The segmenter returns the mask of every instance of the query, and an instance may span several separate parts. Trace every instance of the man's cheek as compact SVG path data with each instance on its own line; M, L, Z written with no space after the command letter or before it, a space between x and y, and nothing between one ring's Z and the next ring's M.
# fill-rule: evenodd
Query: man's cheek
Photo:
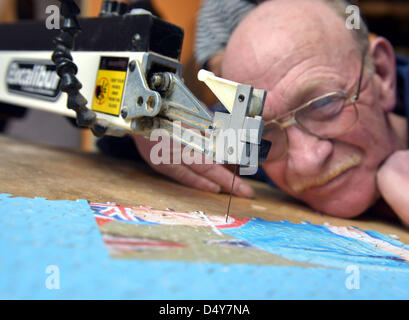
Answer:
M362 154L362 163L366 168L375 170L383 160L390 152L390 147L387 142L386 137L372 129L377 126L377 124L371 125L365 121L362 120L357 122L353 129L336 139L346 144L356 150L356 152ZM379 131L383 132L382 125Z
M375 100L373 105L359 105L358 107L359 117L356 126L351 130L355 135L356 143L360 145L369 153L369 151L379 156L383 159L390 154L392 147L389 139L390 134L385 114L377 104Z
M287 193L290 194L294 195L292 190L288 185L285 178L286 174L286 164L285 160L280 160L282 161L270 162L266 162L262 164L262 167L270 179L281 189Z

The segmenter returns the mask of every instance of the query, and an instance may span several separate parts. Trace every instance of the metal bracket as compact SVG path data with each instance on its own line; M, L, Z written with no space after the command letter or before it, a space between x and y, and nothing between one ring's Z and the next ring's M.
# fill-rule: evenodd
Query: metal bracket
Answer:
M171 87L165 98L167 107L163 113L167 118L180 121L194 128L201 130L207 130L213 123L213 117L206 109L187 88L179 77L171 73L167 73L171 76Z
M215 112L214 120L216 127L216 161L220 163L227 163L240 164L241 166L254 167L258 167L258 147L261 141L261 135L264 122L260 116L249 117L248 114L251 106L253 94L253 86L238 84L237 89L231 114L219 112Z
M150 89L147 83L140 64L137 60L132 60L129 65L129 71L125 86L124 98L121 110L121 114L123 118L128 119L144 117L154 117L160 113L162 100L159 93Z

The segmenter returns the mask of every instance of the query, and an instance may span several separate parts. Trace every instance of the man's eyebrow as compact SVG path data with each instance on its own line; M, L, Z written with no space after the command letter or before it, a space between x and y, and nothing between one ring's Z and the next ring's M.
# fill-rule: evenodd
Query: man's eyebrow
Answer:
M289 97L288 102L288 104L291 108L292 109L300 107L302 104L307 103L306 98L307 97L315 92L319 89L323 87L323 85L327 83L325 80L321 79L316 79L318 80L309 81L308 83L297 89L295 93ZM311 99L315 97L309 97Z

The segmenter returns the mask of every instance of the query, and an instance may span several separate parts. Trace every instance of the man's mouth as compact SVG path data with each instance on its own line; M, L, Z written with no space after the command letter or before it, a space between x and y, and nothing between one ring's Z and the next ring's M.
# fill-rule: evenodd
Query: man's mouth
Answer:
M349 157L345 159L341 162L335 165L328 171L314 178L309 178L302 181L298 181L291 186L296 193L300 193L306 190L311 188L324 186L330 182L350 169L360 164L362 159L359 154L354 154Z

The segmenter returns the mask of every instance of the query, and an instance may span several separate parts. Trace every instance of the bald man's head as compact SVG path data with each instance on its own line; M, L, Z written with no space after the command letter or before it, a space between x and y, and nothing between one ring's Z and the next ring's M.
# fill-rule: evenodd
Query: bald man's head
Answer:
M399 138L389 124L386 114L396 105L396 82L395 61L393 49L387 40L379 37L372 41L367 51L367 40L364 36L361 43L357 32L348 30L345 19L331 3L341 3L337 0L272 0L263 3L247 15L234 32L226 48L222 65L222 77L268 91L262 119L270 122L275 127L270 155L276 150L286 150L285 157L264 162L263 167L272 180L285 192L305 202L315 209L335 216L352 217L361 213L374 203L379 195L376 184L376 174L379 166L389 155L400 147ZM314 130L326 131L331 138L323 137L305 128L314 124ZM354 100L362 70L363 79L358 102ZM374 66L372 73L362 66L364 57ZM307 105L309 109L303 109L294 116L295 110ZM297 122L289 122L292 115ZM276 123L287 123L280 126ZM329 98L335 95L337 99Z

